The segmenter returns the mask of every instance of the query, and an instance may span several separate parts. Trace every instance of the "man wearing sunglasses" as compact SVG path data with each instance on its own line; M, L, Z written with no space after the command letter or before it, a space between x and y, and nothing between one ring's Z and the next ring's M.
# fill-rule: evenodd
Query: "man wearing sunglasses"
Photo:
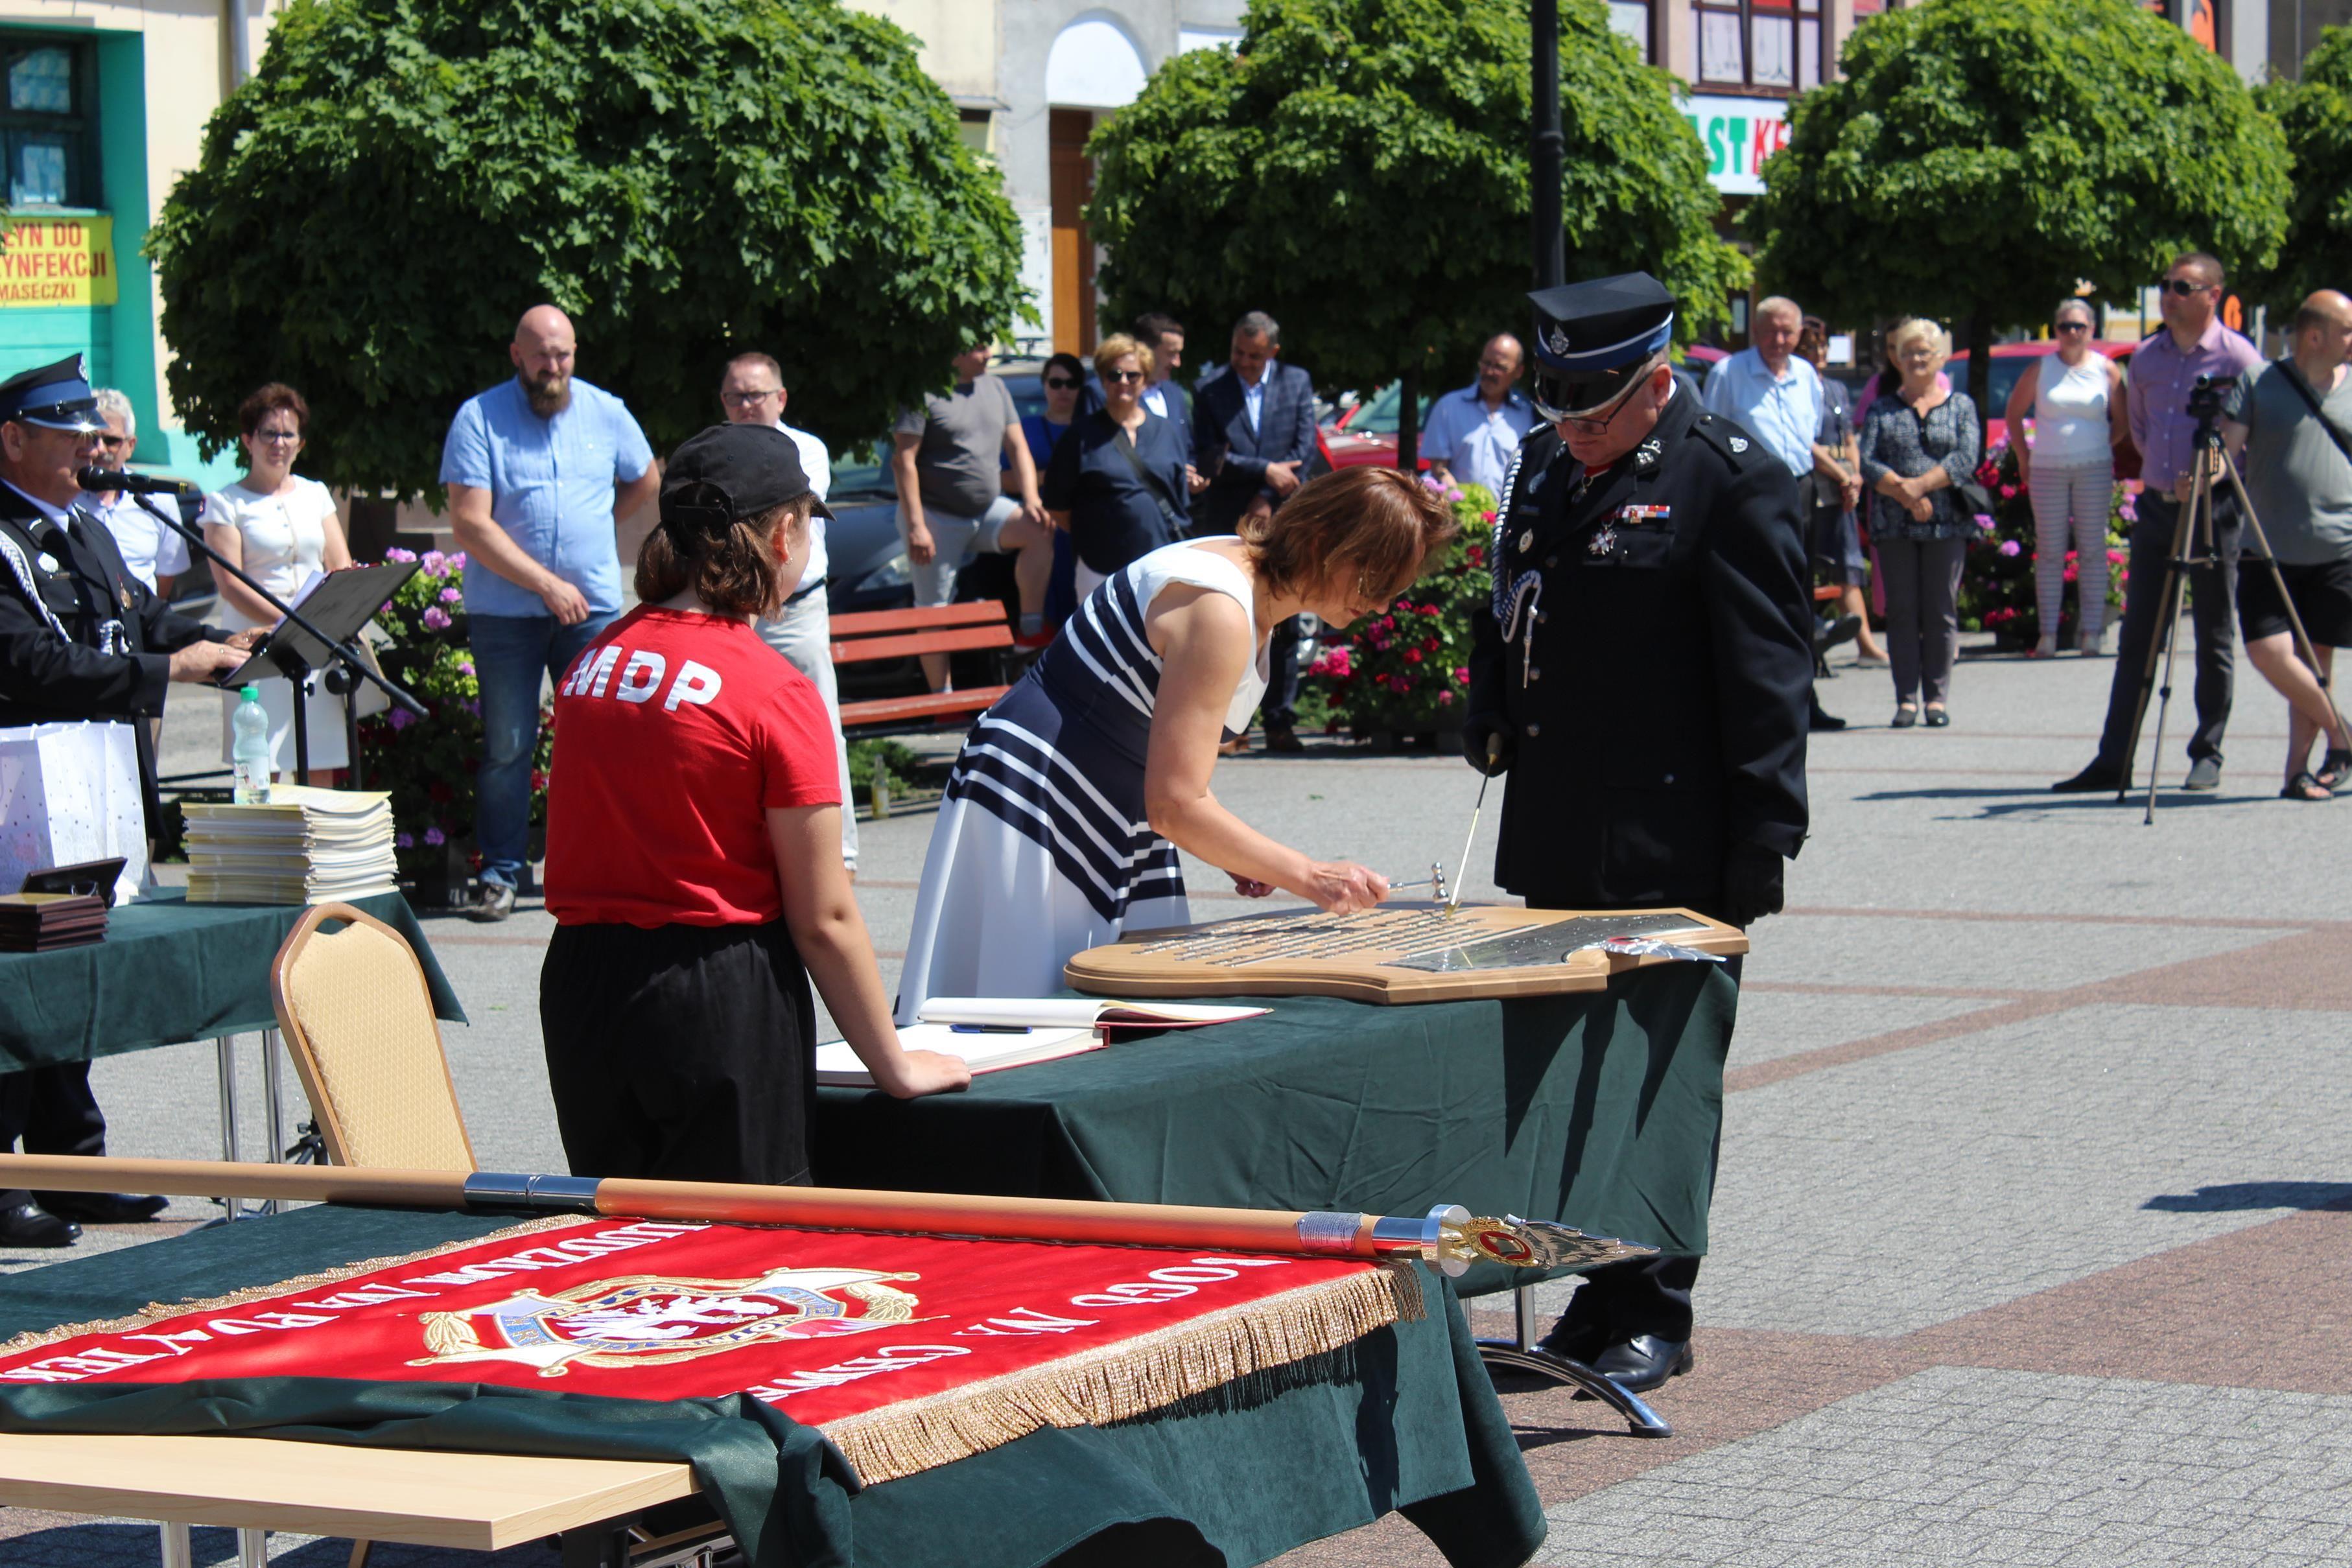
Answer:
M2128 581L2149 591L2127 592L2105 719L2096 756L2084 771L2052 787L2062 793L2127 790L2134 760L2127 751L2143 704L2147 657L2159 632L2161 605L2157 591L2172 551L2180 508L2189 501L2195 479L2194 420L2186 408L2200 375L2225 387L2263 360L2253 345L2217 319L2225 277L2220 261L2209 255L2193 251L2178 256L2167 271L2160 297L2164 328L2137 345L2129 370L2128 423L2142 457L2143 485L2129 542ZM2183 788L2201 791L2219 789L2222 766L2221 741L2231 706L2235 637L2234 604L2241 528L2233 499L2224 486L2216 493L2210 565L2192 568L2188 575L2195 634L2197 722L2187 745L2191 765ZM2207 540L2191 544L2191 556L2208 553Z
M1638 272L1537 291L1532 400L1542 419L1519 448L1495 526L1493 604L1476 613L1464 744L1474 767L1508 772L1495 879L1533 907L1595 910L1682 905L1743 926L1782 907L1782 862L1799 852L1808 823L1804 771L1812 663L1811 609L1796 484L1787 463L1739 423L1706 412L1667 361L1675 301L1654 277ZM1690 1367L1691 1293L1704 1237L1659 1234L1628 1214L1622 1233L1664 1249L1660 1257L1595 1270L1544 1344L1637 1392Z
M185 540L121 491L85 494L84 506L105 525L121 550L127 569L162 600L169 602L177 576L188 570L192 559ZM136 414L126 394L113 388L99 388L95 393L96 411L107 428L89 437L98 451L93 462L111 470L128 466L137 449Z

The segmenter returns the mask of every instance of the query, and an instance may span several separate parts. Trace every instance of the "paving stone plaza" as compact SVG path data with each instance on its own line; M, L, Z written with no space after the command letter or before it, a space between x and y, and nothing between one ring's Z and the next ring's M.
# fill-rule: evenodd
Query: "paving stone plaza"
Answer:
M1895 1568L1931 1564L2342 1564L2352 1552L2352 1086L2343 1067L2352 1006L2350 802L2304 806L2277 800L2286 709L2242 664L2221 794L2162 793L2155 826L2105 797L2051 796L2045 786L2089 760L2112 664L1970 656L1954 676L1951 729L1890 731L1885 675L1845 666L1822 696L1857 727L1813 738L1813 836L1789 876L1790 911L1755 928L1732 1054L1713 1249L1697 1286L1696 1370L1654 1396L1677 1436L1636 1442L1591 1404L1508 1385L1505 1401L1550 1513L1546 1563ZM1451 758L1374 757L1320 741L1302 758L1248 758L1220 768L1219 796L1275 835L1407 878L1456 854L1477 779ZM427 933L475 1022L446 1035L475 1147L488 1168L562 1169L536 1023L537 974L550 924L534 904L499 927L430 916ZM212 1158L221 1152L210 1045L106 1058L94 1074L116 1154ZM0 1566L154 1563L153 1528L0 1511ZM866 826L860 897L889 971L906 934L931 818L919 812ZM1424 1538L1398 1518L1282 1559L1288 1568L1439 1563ZM218 733L212 698L174 693L164 770L204 764ZM184 1201L159 1226L92 1229L82 1249L152 1240L212 1211ZM276 1562L341 1568L345 1543L272 1536ZM1241 911L1221 874L1187 867L1202 918ZM259 1147L260 1085L252 1040L243 1046L245 1148ZM1493 896L1491 801L1469 894ZM463 1559L386 1546L371 1562L392 1568ZM198 1563L234 1561L227 1531L197 1531ZM2183 712L2176 708L2162 780L2179 784ZM1476 1301L1482 1332L1505 1331L1507 1301ZM556 1560L537 1546L502 1555L532 1565ZM0 1253L7 1271L57 1257Z

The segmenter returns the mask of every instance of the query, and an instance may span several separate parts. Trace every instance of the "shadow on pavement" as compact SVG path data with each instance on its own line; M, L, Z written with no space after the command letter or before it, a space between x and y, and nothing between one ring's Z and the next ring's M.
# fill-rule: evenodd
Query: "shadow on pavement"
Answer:
M2352 1209L2352 1182L2289 1181L2232 1183L2201 1186L2192 1193L2157 1195L2143 1205L2143 1210L2185 1213L2216 1213L2278 1209Z

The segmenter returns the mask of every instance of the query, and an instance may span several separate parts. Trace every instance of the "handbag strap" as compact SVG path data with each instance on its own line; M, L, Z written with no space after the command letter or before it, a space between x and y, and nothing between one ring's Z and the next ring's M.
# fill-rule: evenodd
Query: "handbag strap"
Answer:
M1182 520L1162 488L1159 476L1143 465L1129 432L1114 421L1115 434L1113 444L1129 464L1139 481L1152 497L1165 522L1176 532L1182 532Z
M2328 416L2314 391L2290 356L2284 355L2273 363L2301 397L2347 461L2352 461L2352 438Z

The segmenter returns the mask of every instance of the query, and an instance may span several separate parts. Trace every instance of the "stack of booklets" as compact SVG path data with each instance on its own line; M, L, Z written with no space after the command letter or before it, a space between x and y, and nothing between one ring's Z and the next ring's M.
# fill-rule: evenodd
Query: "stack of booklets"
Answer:
M1194 1029L1261 1016L1270 1010L1263 1007L1173 1002L1143 1002L1081 998L931 998L918 1007L918 1022L897 1030L902 1047L959 1056L976 1075L1103 1050L1115 1031L1150 1031ZM823 1086L872 1086L873 1078L845 1040L820 1043L815 1053L816 1082Z
M41 952L102 942L107 933L108 911L103 897L94 894L19 893L0 896L0 952Z
M277 785L268 804L189 803L184 807L190 872L187 896L189 903L303 904L362 898L396 890L394 821L387 793Z

